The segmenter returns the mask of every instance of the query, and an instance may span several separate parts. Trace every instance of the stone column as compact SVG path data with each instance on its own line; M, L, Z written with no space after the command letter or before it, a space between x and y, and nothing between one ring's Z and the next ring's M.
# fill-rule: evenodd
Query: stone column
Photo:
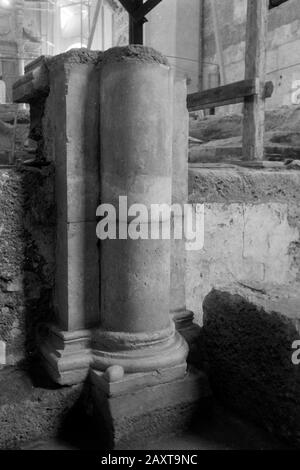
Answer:
M175 204L183 205L188 203L188 148L189 126L189 117L187 107L187 93L186 80L175 81L174 90L173 123L173 170L172 193L172 203ZM186 309L186 291L185 287L186 271L186 258L185 241L183 237L180 241L172 239L171 264L170 312L177 329L184 337L188 343L191 351L195 349L195 342L199 338L200 327L193 323L194 313Z
M172 191L172 112L173 78L170 68L163 57L154 51L139 47L114 49L105 54L101 67L100 100L101 170L101 204L110 203L116 208L121 232L127 233L131 220L119 212L119 197L127 197L128 210L133 204L143 204L148 212L142 215L142 224L150 237L150 221L147 217L153 204L167 204L170 208ZM169 313L170 259L170 240L135 240L129 239L106 240L101 243L101 328L94 336L94 368L101 370L113 365L123 366L125 372L144 372L176 366L180 376L184 375L186 368L187 345L175 329ZM170 224L170 213L164 221L155 220L160 230L164 224Z
M139 229L148 231L151 227L147 215L150 211L151 204L165 204L170 207L172 200L172 159L173 77L166 59L152 49L139 46L131 46L123 48L115 48L105 53L101 65L100 84L101 186L101 204L113 204L118 215L118 238L101 241L101 327L95 330L93 338L92 389L95 406L95 416L99 416L101 429L105 426L110 447L127 440L132 434L177 429L190 418L200 397L209 394L206 379L203 374L187 375L188 344L177 331L170 315L170 270L171 240L135 239L126 238L127 230L136 228L132 223L141 224ZM118 211L120 196L126 196L128 209L134 204L144 204L147 210L140 214L138 222ZM156 223L161 230L165 224L170 224L170 214L162 220L156 219ZM180 412L184 406L185 416Z

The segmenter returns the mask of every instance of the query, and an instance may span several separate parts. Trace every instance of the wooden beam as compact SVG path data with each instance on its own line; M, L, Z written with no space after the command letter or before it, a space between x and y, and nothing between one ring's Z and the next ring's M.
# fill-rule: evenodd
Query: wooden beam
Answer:
M137 22L134 18L133 13L134 15L134 11L138 10L143 4L143 0L132 0L132 4L134 10L132 14L130 14L129 23L129 43L132 44L143 44L143 25L144 21L143 19Z
M189 94L187 98L187 106L189 111L193 111L217 107L232 104L240 103L244 101L245 97L252 97L258 95L260 91L260 83L254 79L249 79L232 83L232 84L210 89L197 93ZM264 94L265 98L269 98L273 92L273 82L266 82L264 89Z
M243 159L252 161L255 160L263 160L264 154L264 135L265 113L265 87L266 65L267 16L269 0L248 0L247 11L246 45L245 74L245 80L250 78L255 79L258 83L259 89L257 94L245 97L244 108L243 139Z
M147 14L159 4L162 0L149 0L139 8L133 13L133 18L134 16L135 21L139 21L144 18Z
M130 13L130 11L131 11L133 7L132 6L132 1L130 0L119 0L119 1L123 7L127 10L128 13Z
M134 5L134 0L119 0L122 6L125 8L129 15L133 16L132 17L133 19L136 9ZM143 21L144 24L145 22L146 24L147 20L146 18L143 18L139 21Z
M97 0L96 8L94 14L92 24L92 26L88 41L87 49L90 50L92 46L93 41L99 15L101 9L103 4L103 0Z

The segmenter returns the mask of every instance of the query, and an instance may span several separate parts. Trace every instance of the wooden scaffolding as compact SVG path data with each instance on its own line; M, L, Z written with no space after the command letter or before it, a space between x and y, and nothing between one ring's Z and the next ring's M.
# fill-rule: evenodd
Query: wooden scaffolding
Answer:
M269 0L248 0L247 11L245 62L245 76L244 80L204 91L188 95L188 111L194 111L244 102L243 137L243 161L261 161L264 157L265 102L273 93L273 82L266 82L266 57L267 23L269 4ZM145 16L163 0L147 0L144 4L144 0L120 0L120 2L130 15L130 32L129 39L131 44L143 44L143 26L146 21Z

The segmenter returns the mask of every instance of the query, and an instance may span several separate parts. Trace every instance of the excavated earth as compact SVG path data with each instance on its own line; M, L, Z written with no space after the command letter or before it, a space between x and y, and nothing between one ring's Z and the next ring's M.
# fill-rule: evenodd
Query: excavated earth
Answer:
M202 115L191 114L190 123L190 136L192 141L190 146L189 159L190 163L223 162L241 159L242 153L242 130L243 114L238 114L200 117ZM277 109L266 112L265 132L265 142L266 160L300 159L300 106L284 106ZM197 143L192 139L198 139L203 143Z

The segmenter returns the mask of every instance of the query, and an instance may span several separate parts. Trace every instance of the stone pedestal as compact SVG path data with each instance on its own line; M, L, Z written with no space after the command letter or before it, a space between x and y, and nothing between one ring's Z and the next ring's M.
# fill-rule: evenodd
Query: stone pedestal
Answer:
M210 413L211 405L211 394L206 375L197 370L190 370L182 377L176 379L176 368L171 368L163 374L159 372L151 372L145 378L145 374L129 374L126 379L111 384L98 372L92 371L91 375L94 409L94 416L102 437L107 442L101 442L105 447L117 449L123 447L138 450L134 443L158 435L183 431Z

